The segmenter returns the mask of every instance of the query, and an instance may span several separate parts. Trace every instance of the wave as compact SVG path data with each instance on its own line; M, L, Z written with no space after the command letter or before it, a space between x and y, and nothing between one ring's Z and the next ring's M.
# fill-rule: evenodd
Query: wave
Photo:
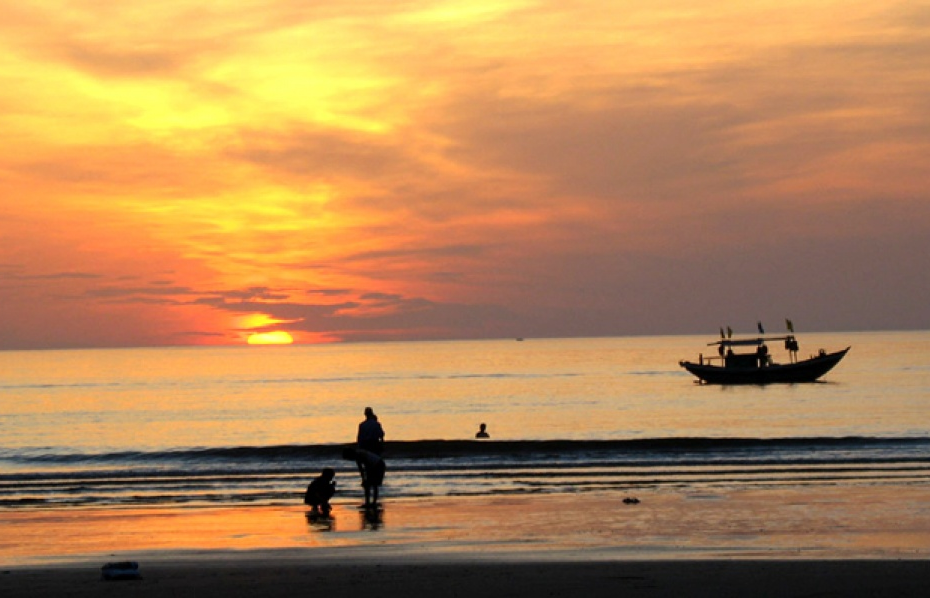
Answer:
M930 437L708 438L689 437L612 440L549 440L527 441L422 440L389 442L384 453L388 466L388 495L398 497L628 490L632 488L697 488L816 484L930 484ZM342 444L251 447L209 447L147 452L127 451L97 454L60 454L45 448L25 451L0 450L0 509L110 505L211 504L295 504L304 486L322 467L335 467L345 496L359 493L355 463L342 460Z
M665 452L700 451L711 452L741 450L761 450L810 448L815 450L828 448L861 449L880 447L930 447L930 437L872 437L849 436L845 437L793 437L771 438L719 437L671 437L615 440L522 440L516 441L428 440L392 442L387 445L391 455L407 457L468 454L514 454L555 453L564 454L594 452L608 452L628 453L640 451Z
M111 388L127 386L125 383L113 382L77 382L73 383L42 383L20 384L0 384L0 390L6 391L15 390L33 390L68 389L105 388Z
M384 458L394 468L409 470L461 471L476 467L488 470L522 467L579 468L608 464L635 467L726 465L777 465L796 466L806 464L905 463L930 461L930 437L850 437L780 438L740 438L678 437L616 440L431 440L395 441L386 443ZM154 470L169 475L207 475L233 472L281 474L344 465L342 452L349 444L296 445L217 447L199 447L161 451L125 451L91 454L61 451L48 448L0 449L0 481L68 472L78 476L99 476L109 472L122 477L143 476Z
M582 376L578 373L518 373L497 372L491 373L446 374L372 375L363 374L347 376L323 377L253 378L223 378L222 385L231 387L243 385L252 386L333 384L377 382L389 382L413 380L505 379L533 379L568 378ZM134 381L130 382L102 381L58 383L51 382L18 384L0 384L0 390L8 391L23 390L84 389L113 388L173 388L203 384L199 379L196 383L186 383L180 380L158 380L156 381Z
M864 453L877 450L915 452L930 449L930 437L879 437L847 436L843 437L791 437L769 438L725 437L670 437L614 440L449 440L433 439L386 442L385 459L433 459L457 457L581 456L594 454L634 456L638 454L722 454L753 451L759 454L806 450L814 454L828 450ZM60 452L51 448L0 449L0 460L23 463L114 463L234 461L246 463L252 461L265 463L276 460L314 460L321 457L340 456L343 448L351 444L317 444L313 445L294 445L180 448L164 451L122 451L92 454L72 452Z

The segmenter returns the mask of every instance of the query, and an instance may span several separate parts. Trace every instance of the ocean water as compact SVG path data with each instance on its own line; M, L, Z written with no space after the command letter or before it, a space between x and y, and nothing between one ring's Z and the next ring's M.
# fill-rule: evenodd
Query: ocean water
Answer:
M817 484L930 484L930 332L800 334L801 356L851 346L848 357L816 384L727 387L697 384L677 363L711 351L708 338L695 336L230 347L0 352L0 510L97 506L296 504L311 477L325 466L337 468L338 500L357 501L361 494L354 463L341 460L341 447L352 443L365 406L374 407L386 431L388 472L382 494L385 500L423 496L603 491L625 493L643 488L701 492L709 488ZM477 442L473 436L481 422L487 423L491 439Z

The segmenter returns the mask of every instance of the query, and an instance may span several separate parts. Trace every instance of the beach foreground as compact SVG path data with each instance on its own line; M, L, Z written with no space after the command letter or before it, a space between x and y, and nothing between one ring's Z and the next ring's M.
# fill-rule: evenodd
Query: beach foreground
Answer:
M0 593L7 598L57 596L107 596L114 595L194 597L218 595L233 596L291 597L301 595L340 596L375 595L387 598L418 596L482 596L490 598L528 596L574 596L596 597L638 596L663 597L681 596L712 597L731 596L776 597L808 596L881 597L924 596L930 580L930 564L926 561L737 561L535 562L498 562L450 560L418 561L407 564L394 562L265 558L230 556L230 558L155 563L145 568L144 579L137 581L101 581L95 568L78 566L18 569L0 574Z
M923 596L930 585L930 520L923 485L827 486L688 491L644 489L636 493L637 503L623 502L632 494L594 493L388 500L380 512L366 512L353 503L336 502L332 518L314 518L301 506L186 507L13 510L3 513L4 534L0 538L0 594L6 598L21 596L92 596L125 593L156 596L291 596L309 591L342 597L373 589L383 597L419 595L558 596ZM101 581L101 566L114 561L138 561L143 580Z

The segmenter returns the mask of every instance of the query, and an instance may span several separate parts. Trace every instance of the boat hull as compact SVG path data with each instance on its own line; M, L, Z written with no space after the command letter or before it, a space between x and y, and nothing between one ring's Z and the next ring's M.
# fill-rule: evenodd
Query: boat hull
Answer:
M704 383L713 384L759 384L782 383L807 383L816 381L832 369L846 354L850 348L839 351L820 355L796 363L786 364L775 364L762 367L727 367L681 361L680 365Z

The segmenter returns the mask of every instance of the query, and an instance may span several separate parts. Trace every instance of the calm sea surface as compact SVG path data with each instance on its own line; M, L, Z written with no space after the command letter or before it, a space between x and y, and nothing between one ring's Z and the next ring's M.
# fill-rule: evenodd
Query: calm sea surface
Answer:
M848 356L818 384L733 387L698 385L676 362L712 352L706 336L356 344L295 346L0 352L0 509L165 504L294 504L312 475L325 466L336 467L341 488L337 498L355 499L360 493L353 464L340 460L341 447L352 442L365 406L374 407L387 433L385 497L617 490L787 484L930 484L930 332L800 334L801 355L853 346ZM487 423L491 441L473 440L481 422Z

